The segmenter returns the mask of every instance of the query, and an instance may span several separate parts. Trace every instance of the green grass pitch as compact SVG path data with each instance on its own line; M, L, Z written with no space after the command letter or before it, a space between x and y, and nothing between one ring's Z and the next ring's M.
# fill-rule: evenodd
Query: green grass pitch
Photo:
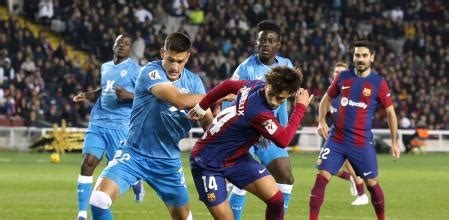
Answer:
M66 154L62 155L60 164L50 164L48 154L0 152L0 220L9 219L13 220L24 219L42 220L53 219L75 219L77 211L76 182L79 171L81 154ZM387 219L449 219L449 154L427 154L423 155L405 155L397 162L392 162L391 155L378 155L381 185L385 194ZM291 154L295 183L289 209L286 215L286 219L308 219L308 196L315 177L315 167L316 153ZM320 219L375 219L375 214L371 205L356 207L350 205L354 198L349 194L349 183L337 178L333 178L326 191L325 201L320 214ZM113 204L112 209L115 219L170 219L165 207L153 191L146 185L147 192L144 202L140 204L135 204L132 193L128 192ZM188 154L184 153L182 157L191 198L191 208L195 219L212 219L204 205L197 200L197 196L188 165ZM243 219L264 219L265 204L249 194ZM96 177L106 163L102 162L95 172Z

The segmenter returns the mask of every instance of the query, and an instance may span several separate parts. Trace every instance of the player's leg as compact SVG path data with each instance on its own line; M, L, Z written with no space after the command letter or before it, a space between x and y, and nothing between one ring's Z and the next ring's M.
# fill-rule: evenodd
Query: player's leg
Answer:
M343 164L345 159L344 149L339 145L333 142L328 140L325 145L321 150L319 154L317 162L318 172L314 185L311 190L309 204L309 219L314 220L318 219L320 208L324 201L325 190L327 185L330 180L332 175L335 175Z
M147 183L156 191L158 195L165 204L170 214L172 219L181 220L192 219L192 214L189 205L189 195L186 184L184 173L181 162L179 160L147 159L145 162L145 172ZM224 189L226 193L226 188L224 188Z
M280 148L275 145L271 143L268 147L264 148L260 147L256 148L255 152L258 157L263 165L266 166L269 171L276 181L280 190L283 195L284 201L284 212L286 212L288 208L289 203L292 189L293 188L294 178L292 174L292 170L290 160L288 156L286 149Z
M252 193L265 202L267 206L265 216L266 219L284 219L284 202L283 195L277 187L276 181L271 175L267 175L257 180L245 187L245 191L246 190Z
M368 204L369 201L367 196L365 193L365 185L363 179L362 179L358 176L356 174L349 160L345 160L345 166L346 170L350 173L351 177L351 192L354 191L358 197L350 204L355 205L364 205Z
M126 149L121 149L117 150L113 159L109 162L107 167L104 169L96 183L95 188L90 199L90 203L92 212L92 220L108 220L112 219L112 214L110 208L112 204L120 195L124 193L130 188L131 184L135 182L142 177L136 167L141 167L140 159L129 151L130 147Z
M196 190L198 192L199 198L206 206L211 214L215 219L233 219L233 214L230 207L229 203L226 199L227 195L226 186L226 181L224 176L220 172L210 171L205 169L198 166L193 162L191 165L192 176L195 184Z
M107 132L105 132L105 139L107 144L106 145L105 155L108 160L109 161L113 159L116 150L123 144L126 139L127 134L128 130L118 129L107 129ZM133 182L132 188L134 193L135 201L140 204L143 200L145 192L143 185L141 180L139 180L134 183Z
M353 167L357 175L363 178L371 195L371 201L376 213L378 219L380 220L384 219L385 213L384 195L379 183L377 179L378 173L378 168L375 148L372 144L364 147L352 147L349 156L348 154L348 159Z
M91 194L93 182L93 174L95 169L99 163L104 151L105 151L106 145L101 128L95 126L91 126L86 133L84 142L80 174L78 177L77 185L78 207L78 211L77 220L87 220L87 213L89 201Z
M266 203L266 219L283 219L284 213L284 205L283 196L278 187L274 179L270 174L266 168L261 164L251 157L251 158L242 159L235 165L231 168L227 169L225 173L226 177L236 186L244 189L249 191L257 196Z

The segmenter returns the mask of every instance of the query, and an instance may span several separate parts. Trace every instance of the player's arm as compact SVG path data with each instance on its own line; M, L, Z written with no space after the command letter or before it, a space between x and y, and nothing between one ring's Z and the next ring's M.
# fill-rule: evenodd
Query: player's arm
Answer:
M206 113L206 109L207 109L214 103L220 99L230 94L237 94L240 88L241 88L248 83L248 80L238 81L230 80L226 80L221 83L208 92L204 98L189 112L189 116L190 118L195 120L197 119L201 119Z
M326 116L329 111L332 99L329 97L327 93L325 93L320 102L319 107L318 126L318 132L323 138L327 139L328 137L329 128L326 121Z
M392 142L391 151L392 155L394 160L398 160L400 156L400 152L397 137L398 129L398 125L397 118L393 104L385 109L386 113L387 120L390 130Z
M293 138L303 118L309 104L313 97L313 95L309 96L308 91L302 88L297 92L296 99L296 103L295 108L286 127L283 127L276 119L272 112L264 112L260 113L253 118L250 122L252 126L258 130L264 137L274 142L278 146L282 148L288 146Z
M177 87L168 82L163 82L165 83L160 83L153 86L149 89L149 93L150 92L158 98L169 103L178 109L190 109L194 107L205 95L203 94L195 94L181 93Z
M251 80L250 76L245 64L240 64L236 69L233 74L230 80L236 80L234 81L241 80ZM222 109L224 109L230 106L231 106L232 102L235 98L235 95L233 100L231 96L229 96L227 100L218 100L217 102L223 101L222 102Z
M326 122L326 116L329 111L330 105L331 107L331 102L333 98L337 97L340 91L338 85L339 79L341 74L338 74L329 87L327 91L322 98L320 102L319 108L318 125L318 132L323 138L327 139L328 137L329 128Z
M118 99L121 101L132 101L134 97L134 94L130 92L129 93L126 89L122 88L124 87L116 86L115 89L116 94Z
M397 135L398 125L397 118L394 107L393 102L393 100L387 82L383 79L379 86L378 93L378 98L383 108L385 109L386 113L387 120L390 130L392 142L391 148L391 152L394 160L398 160L400 156L400 152L397 139Z
M75 102L81 102L86 101L88 100L92 102L96 100L100 95L101 91L101 89L103 88L99 87L94 90L91 91L81 92L74 97L73 100Z

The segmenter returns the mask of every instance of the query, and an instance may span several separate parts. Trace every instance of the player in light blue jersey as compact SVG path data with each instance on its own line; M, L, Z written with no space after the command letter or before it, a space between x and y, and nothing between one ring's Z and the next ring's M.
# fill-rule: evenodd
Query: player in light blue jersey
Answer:
M238 80L265 80L265 75L273 68L279 66L286 66L292 68L293 65L290 59L281 57L276 55L281 46L280 26L270 21L264 20L257 25L258 32L256 44L258 53L251 56L237 67L231 79ZM266 166L277 182L278 186L284 197L284 213L288 207L289 202L294 180L291 169L290 161L288 157L288 153L285 149L281 148L270 142L268 146L263 146L260 144L253 146L254 152L258 157L262 164ZM240 219L244 208L246 191L238 188L234 186L230 196L229 200L234 216L236 220ZM274 112L282 126L286 126L288 120L287 101L284 101Z
M166 38L164 46L160 53L163 60L150 62L142 68L137 79L133 104L131 115L130 128L126 141L116 152L114 158L103 171L98 180L90 201L94 220L100 219L105 220L112 219L112 214L109 208L114 200L129 189L131 185L139 179L145 180L156 192L167 207L172 219L192 219L189 204L189 198L183 170L180 158L180 150L178 144L181 138L186 137L191 127L191 122L187 117L187 110L193 108L201 99L205 93L204 85L199 77L188 70L184 68L190 55L191 42L189 37L181 33L173 33ZM212 122L212 114L209 109L207 118L201 121L203 126Z
M115 151L119 146L121 141L125 140L130 119L134 88L137 76L141 67L129 58L131 47L131 38L126 34L120 34L115 40L113 48L114 55L113 60L105 63L101 65L101 87L91 92L81 93L74 97L74 102L79 102L94 98L101 93L92 110L90 116L89 126L86 132L83 150L83 156L80 174L77 181L78 201L78 220L83 220L87 219L88 200L92 191L93 173L104 153L108 161L112 160ZM142 183L136 181L133 187L136 197L136 202L141 202L144 193Z

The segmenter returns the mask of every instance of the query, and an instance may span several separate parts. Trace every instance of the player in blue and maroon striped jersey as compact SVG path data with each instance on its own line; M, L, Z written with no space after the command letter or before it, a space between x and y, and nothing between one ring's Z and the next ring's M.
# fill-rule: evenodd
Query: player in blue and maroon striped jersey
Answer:
M372 119L378 103L385 109L392 139L392 155L394 160L399 159L400 155L397 139L397 120L390 92L386 81L371 69L371 64L374 60L374 54L371 43L367 41L357 41L354 46L353 60L355 68L340 73L334 80L321 101L319 109L319 118L318 133L327 140L318 157L318 172L315 183L311 191L309 204L310 208L309 218L314 220L318 218L319 211L324 199L325 188L332 175L336 174L346 159L352 164L357 175L363 178L371 194L371 200L378 219L384 219L384 195L377 179L378 171L376 153L373 142L372 125ZM329 109L332 99L341 96L338 113L329 136L328 127L325 121L325 116Z
M274 142L278 146L284 147L288 145L294 136L309 103L313 96L309 96L308 92L300 87L302 76L301 72L287 67L274 67L266 76L266 83L258 80L252 81L247 80L239 81L227 80L211 90L189 114L194 118L199 115L203 115L211 104L230 93L237 94L236 105L227 108L217 115L212 124L201 139L197 142L192 150L190 159L192 174L199 196L200 200L204 202L215 219L233 219L233 214L227 200L226 179L240 189L244 189L256 195L267 204L265 219L283 219L284 214L283 203L283 196L274 179L263 165L256 161L249 152L250 147L264 138ZM289 97L296 93L296 105L289 121L285 128L281 126L273 113L273 109L275 109Z

